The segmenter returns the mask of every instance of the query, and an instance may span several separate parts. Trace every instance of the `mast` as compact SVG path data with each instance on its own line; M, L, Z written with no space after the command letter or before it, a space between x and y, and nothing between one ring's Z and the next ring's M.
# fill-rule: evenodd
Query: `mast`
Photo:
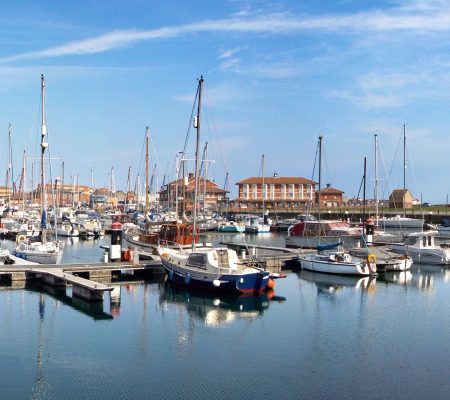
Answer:
M203 166L203 216L205 216L206 212L206 188L207 168L207 156L208 142L206 142L205 145L203 153L203 158L202 162Z
M365 221L366 205L366 157L364 157L364 170L363 181L364 183L363 188L363 221Z
M95 199L94 181L94 177L93 166L91 166L91 194L92 192L91 201L91 209L94 209Z
M13 196L12 197L14 200L14 179L13 174L12 153L12 147L11 132L11 128L12 124L10 123L9 123L8 128L8 160L7 179L6 177L7 185L8 202L8 206L11 210L11 192L12 191ZM11 180L11 191L9 190L9 180Z
M145 166L145 219L147 225L148 211L148 205L149 207L148 200L149 176L149 128L147 125L146 130L146 145Z
M41 193L41 200L42 216L41 220L42 234L42 243L46 243L46 215L47 207L46 202L45 179L45 151L49 144L46 141L47 129L45 117L45 83L44 76L42 73L41 78L41 123L42 121L41 130Z
M60 200L60 207L64 207L64 189L65 191L64 182L64 162L62 162L61 165L61 183Z
M318 205L318 213L319 221L321 220L320 205L320 200L321 180L321 173L322 163L321 159L322 155L322 136L319 136L319 168L318 187L317 195ZM321 232L320 225L320 221L319 223L319 237Z
M22 175L21 181L22 183L22 201L23 213L25 213L25 209L26 193L26 150L24 150L23 155Z
M405 204L406 184L406 167L407 169L406 162L406 124L403 124L403 194L402 198L403 212L403 216L405 216L406 212L405 208Z
M124 210L129 211L129 193L131 190L131 166L129 166L128 173L127 181L126 194Z
M374 134L375 146L374 162L375 172L375 225L378 225L378 185L377 166L377 161L378 145L378 141L377 134Z
M196 234L197 222L196 223L197 215L197 198L198 194L199 172L198 168L199 164L198 162L199 156L200 139L201 115L201 106L203 83L203 76L201 76L199 81L198 88L198 94L197 115L194 119L194 127L197 131L196 145L195 160L195 182L194 201L193 220L192 243L192 249L195 249L195 244L197 233Z
M262 172L262 186L261 190L262 198L262 204L264 224L266 224L265 217L265 198L266 192L264 184L265 170L265 157L263 153L262 158L262 164L261 168Z

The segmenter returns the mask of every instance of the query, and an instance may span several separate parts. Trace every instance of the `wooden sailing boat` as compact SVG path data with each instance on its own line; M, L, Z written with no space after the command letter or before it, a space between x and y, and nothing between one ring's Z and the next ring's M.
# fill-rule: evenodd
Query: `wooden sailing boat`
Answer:
M199 151L201 120L201 104L203 84L203 77L200 77L197 92L197 114L194 120L194 126L197 131L195 162L195 182L193 216L192 243L191 248L173 248L166 242L161 242L157 250L170 281L192 288L197 288L212 291L221 291L243 293L260 292L265 289L269 281L269 272L254 267L250 265L243 265L238 258L236 251L223 247L219 248L203 245L196 245L197 231L197 211L199 180Z
M59 264L63 255L60 242L56 241L47 241L47 208L45 184L45 152L48 147L47 136L47 130L45 112L45 84L44 75L41 75L41 155L40 163L41 165L41 180L40 184L41 194L41 242L27 242L25 241L19 244L14 251L14 255L29 261L36 262L42 264Z
M145 140L146 153L145 158L145 206L144 210L145 220L145 229L138 229L132 228L125 231L123 237L125 246L132 250L137 251L142 258L154 258L155 249L160 239L162 239L174 244L181 245L191 245L193 236L192 233L193 225L188 223L168 222L154 222L149 220L149 204L148 200L149 184L149 175L148 171L149 161L149 127L146 127ZM158 228L151 231L152 223L154 228Z

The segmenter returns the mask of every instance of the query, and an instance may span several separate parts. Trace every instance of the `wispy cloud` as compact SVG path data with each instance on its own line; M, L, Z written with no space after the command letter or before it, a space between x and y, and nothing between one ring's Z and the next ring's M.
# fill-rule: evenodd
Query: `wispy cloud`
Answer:
M267 34L289 34L312 31L322 33L348 34L366 32L380 32L409 31L419 34L439 32L450 32L450 3L439 1L419 1L410 3L408 7L403 5L394 8L349 14L311 16L306 14L294 15L287 13L274 13L265 15L249 16L246 12L228 18L216 20L209 20L183 25L162 27L151 30L119 30L111 32L92 38L73 42L42 50L8 56L0 58L0 62L4 63L22 60L99 53L131 45L139 42L153 40L165 40L185 35L208 32L213 33L233 32L240 33Z

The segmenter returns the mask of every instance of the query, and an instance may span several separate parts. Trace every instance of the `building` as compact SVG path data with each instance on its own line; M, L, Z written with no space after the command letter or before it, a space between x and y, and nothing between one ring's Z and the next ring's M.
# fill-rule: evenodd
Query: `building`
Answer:
M412 208L414 199L411 193L406 189L394 189L391 194L389 198L389 207L392 208L401 209Z
M241 208L262 209L264 204L265 208L280 209L307 207L314 200L316 182L302 177L280 177L276 174L272 177L251 177L235 183L238 185L238 198L234 200L234 207Z
M325 187L316 192L315 204L318 205L318 200L320 196L320 208L325 208L341 207L344 203L343 198L343 191L334 188L329 184Z
M221 188L213 181L199 177L198 198L199 210L212 211L219 211L221 204L226 203L226 197L227 191ZM176 205L178 198L178 210L182 211L183 199L183 179L178 179L163 186L162 190L159 193L159 200L161 206L170 210L174 210L177 209ZM192 212L193 208L195 187L195 179L194 174L190 173L184 180L184 188L185 194L184 198L185 208L186 212Z

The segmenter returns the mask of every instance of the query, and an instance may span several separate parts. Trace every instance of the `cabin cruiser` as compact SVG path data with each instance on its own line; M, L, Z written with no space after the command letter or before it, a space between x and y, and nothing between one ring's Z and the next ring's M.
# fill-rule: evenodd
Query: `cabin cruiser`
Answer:
M393 243L389 245L390 249L395 253L408 255L412 257L414 263L433 264L446 265L450 264L450 248L446 248L435 244L436 231L428 231L424 232L417 232L406 235L400 243Z

